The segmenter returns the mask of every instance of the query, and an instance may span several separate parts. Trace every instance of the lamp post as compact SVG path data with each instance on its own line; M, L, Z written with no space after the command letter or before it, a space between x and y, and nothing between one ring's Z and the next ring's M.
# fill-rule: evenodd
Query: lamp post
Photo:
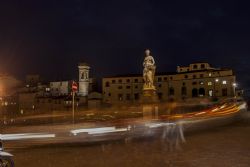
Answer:
M236 91L237 83L234 83L232 84L233 88L233 95L236 96Z
M214 97L216 97L216 85L215 84L219 82L219 80L220 79L216 78L214 83Z

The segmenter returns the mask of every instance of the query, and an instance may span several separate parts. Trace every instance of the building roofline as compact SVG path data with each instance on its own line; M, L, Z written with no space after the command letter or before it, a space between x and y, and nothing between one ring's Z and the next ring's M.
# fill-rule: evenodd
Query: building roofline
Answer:
M156 73L156 76L170 75L185 74L191 73L206 72L215 72L220 71L233 70L229 68L221 68L219 69L211 69L197 70L193 71L181 72L162 72ZM104 79L105 78L109 79L107 78L120 78L125 77L123 78L128 77L126 78L133 77L143 77L142 74L123 74L121 75L108 76L102 78Z

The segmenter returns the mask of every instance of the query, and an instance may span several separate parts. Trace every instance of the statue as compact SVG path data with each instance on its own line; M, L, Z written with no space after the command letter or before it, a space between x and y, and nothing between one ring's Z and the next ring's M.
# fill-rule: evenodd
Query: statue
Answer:
M143 70L143 75L144 83L143 90L155 90L154 81L155 71L156 67L154 59L150 54L150 50L147 49L145 52L145 58L143 64L144 69Z

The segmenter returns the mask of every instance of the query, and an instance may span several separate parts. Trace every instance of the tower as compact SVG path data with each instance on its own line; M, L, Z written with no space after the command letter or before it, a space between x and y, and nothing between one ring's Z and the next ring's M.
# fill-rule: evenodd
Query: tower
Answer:
M90 68L88 64L84 63L79 63L78 67L79 71L79 96L86 96L88 95L89 83L89 72Z

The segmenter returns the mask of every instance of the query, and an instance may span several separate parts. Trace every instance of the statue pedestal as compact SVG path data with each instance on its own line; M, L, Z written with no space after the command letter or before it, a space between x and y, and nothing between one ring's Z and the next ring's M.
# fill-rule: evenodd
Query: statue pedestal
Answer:
M147 104L154 103L158 103L159 101L156 91L156 89L152 88L146 88L148 89L143 89L143 93L140 101L142 102L140 103Z

